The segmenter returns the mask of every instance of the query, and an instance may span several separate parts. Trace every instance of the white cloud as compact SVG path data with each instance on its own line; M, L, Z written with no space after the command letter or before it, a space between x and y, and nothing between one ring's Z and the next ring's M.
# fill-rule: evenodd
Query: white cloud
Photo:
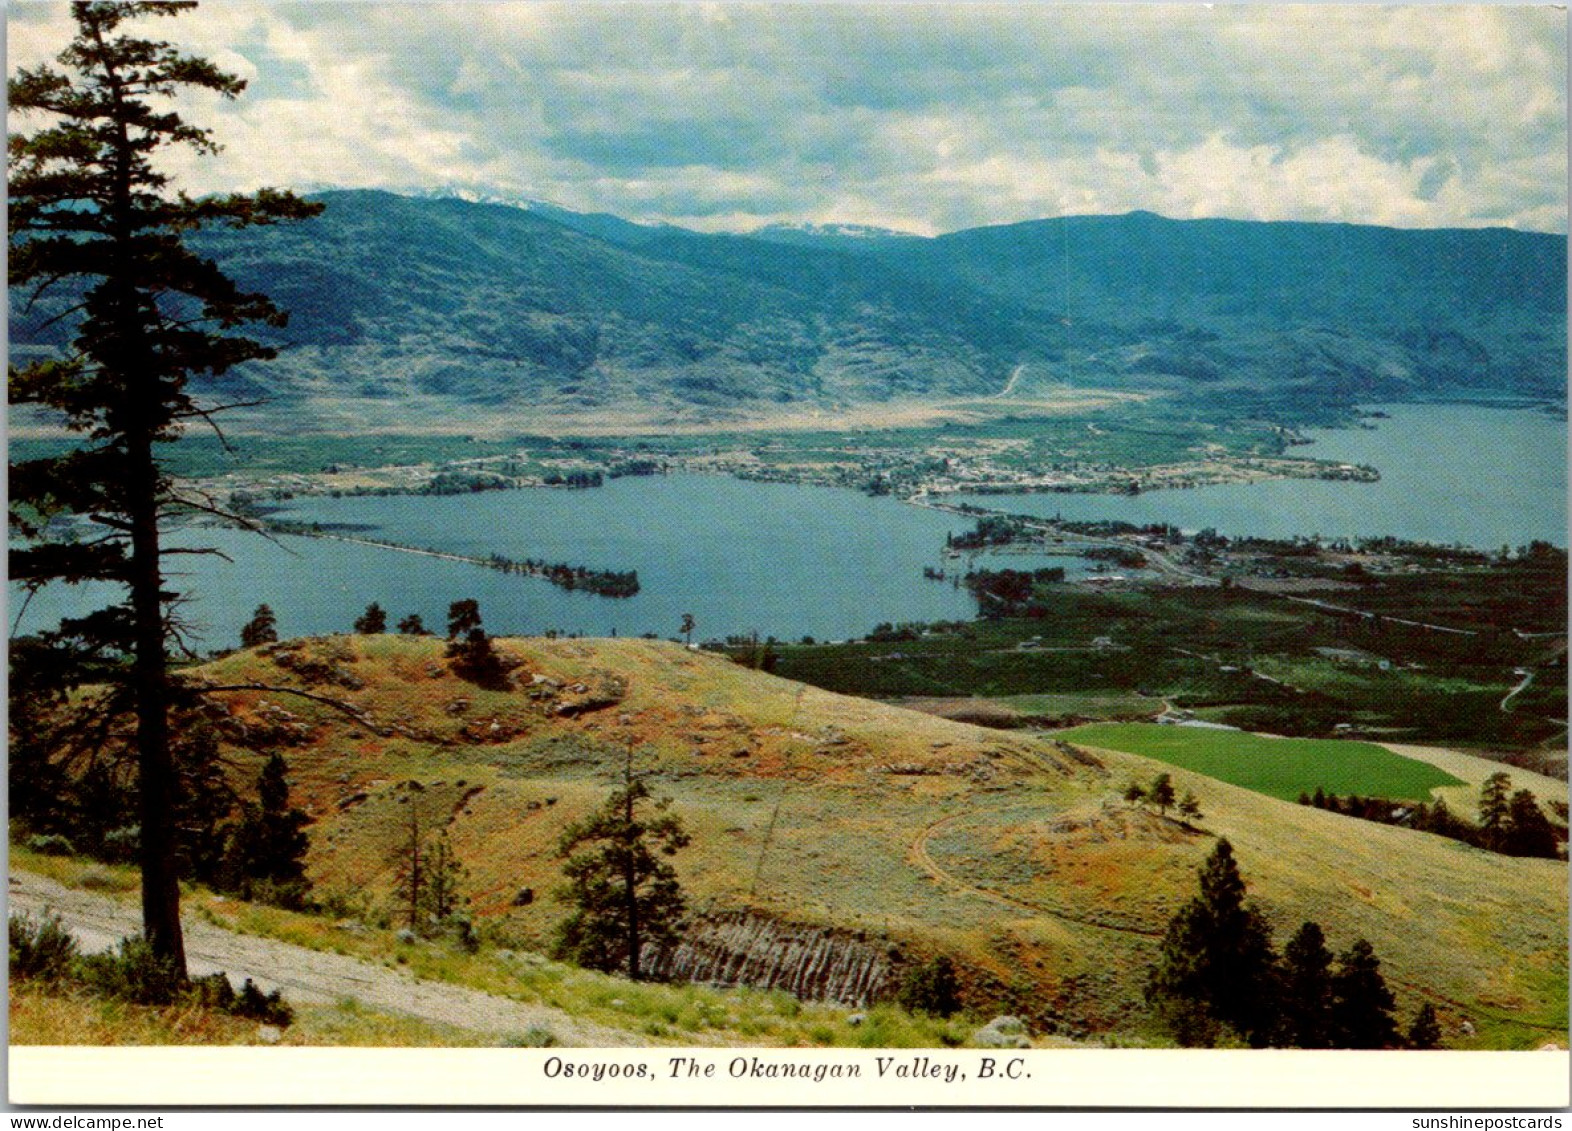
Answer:
M1168 214L1342 220L1415 226L1499 224L1566 229L1565 14L1532 7L877 5L442 3L261 3L227 0L152 27L254 81L240 103L192 107L228 147L218 161L181 160L191 188L313 182L394 186L487 183L580 207L713 227L802 218L883 224L929 231L1057 214L1146 208ZM18 4L10 13L11 65L44 59L61 44L66 25L61 5Z

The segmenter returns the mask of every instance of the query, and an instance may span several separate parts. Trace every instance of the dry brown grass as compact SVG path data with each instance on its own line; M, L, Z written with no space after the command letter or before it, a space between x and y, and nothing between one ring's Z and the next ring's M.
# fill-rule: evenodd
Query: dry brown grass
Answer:
M599 804L620 775L628 746L694 835L674 862L696 911L749 906L799 922L834 925L922 953L951 950L995 1003L1095 1029L1139 1023L1141 985L1167 918L1194 893L1195 873L1219 835L1228 837L1281 942L1309 918L1321 923L1335 949L1368 937L1408 1013L1428 999L1455 1033L1465 1016L1477 1027L1474 1044L1528 1048L1566 1034L1566 866L1489 855L1443 839L1289 804L1133 755L1100 752L1106 771L1078 764L1031 735L996 732L763 676L716 656L645 640L505 640L499 646L519 662L514 689L483 691L451 674L438 641L386 636L309 642L362 680L362 688L318 687L368 713L376 734L327 709L273 694L239 693L229 700L236 719L254 720L265 698L312 724L306 744L285 749L298 800L315 816L309 865L318 898L337 897L371 922L392 910L392 872L412 804L449 828L483 932L518 947L543 948L566 909L552 894L562 875L555 849L563 828ZM1202 800L1201 832L1122 806L1122 787L1164 771ZM204 669L217 682L289 682L291 675L259 653L238 653ZM618 704L569 718L551 711L576 686L623 689ZM309 946L345 947L349 938L321 919L289 927ZM560 699L531 698L541 677L565 689ZM246 774L261 756L232 749ZM527 906L512 906L522 888L535 896Z
M1430 763L1461 779L1465 784L1460 786L1444 787L1435 791L1458 813L1471 815L1476 807L1480 789L1486 779L1496 772L1505 772L1511 776L1514 789L1529 789L1542 801L1556 800L1566 804L1568 797L1568 781L1474 755L1438 747L1407 744L1383 743L1388 749L1405 756Z
M296 1007L296 1022L285 1028L268 1027L199 1005L141 1006L94 996L85 991L15 983L9 989L10 1043L20 1045L162 1046L167 1045L273 1045L388 1047L458 1047L482 1044L486 1039L472 1032L372 1011L353 1004Z

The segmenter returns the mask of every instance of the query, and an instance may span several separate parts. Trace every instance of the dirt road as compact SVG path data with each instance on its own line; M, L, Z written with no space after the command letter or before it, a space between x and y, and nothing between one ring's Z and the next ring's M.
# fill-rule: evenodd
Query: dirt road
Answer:
M957 875L943 867L932 855L930 843L936 834L951 824L983 815L1021 810L1029 807L1014 805L996 809L968 811L936 820L921 830L911 845L912 860L941 885L957 892L974 896L1011 909L1052 916L1072 923L1104 930L1150 937L1162 937L1163 930L1105 921L1051 906L1021 900ZM1033 816L1039 818L1047 812L1039 807L1030 807Z
M315 951L269 939L241 935L187 917L183 920L189 969L194 976L223 970L237 983L248 976L266 991L281 987L287 999L294 1003L333 1002L351 998L369 1007L501 1037L520 1036L533 1028L548 1030L562 1045L586 1047L622 1046L652 1043L645 1036L580 1021L557 1009L525 1003L445 983L418 980L406 971L386 968L354 958ZM122 937L140 932L139 909L92 893L73 890L48 879L23 872L12 872L9 879L8 913L57 914L86 951L109 949Z

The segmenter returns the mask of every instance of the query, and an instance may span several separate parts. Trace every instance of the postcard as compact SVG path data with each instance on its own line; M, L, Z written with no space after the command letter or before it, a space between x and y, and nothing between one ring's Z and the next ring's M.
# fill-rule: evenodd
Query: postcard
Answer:
M9 1094L12 1104L1097 1108L1553 1108L1568 1105L1566 11L1548 6L328 2L13 4L9 9Z

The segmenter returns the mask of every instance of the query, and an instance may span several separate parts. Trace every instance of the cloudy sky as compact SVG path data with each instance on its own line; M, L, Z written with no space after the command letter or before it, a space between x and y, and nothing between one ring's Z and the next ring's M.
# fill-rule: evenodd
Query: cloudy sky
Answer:
M746 229L771 221L853 222L930 233L1045 216L1149 209L1169 216L1336 220L1414 227L1502 225L1559 232L1567 229L1566 12L1549 7L1177 6L660 3L266 3L226 0L151 27L251 81L240 101L189 107L227 148L219 158L180 160L181 182L194 191L278 184L436 189L459 186L707 229ZM20 2L8 8L10 68L49 58L70 36L65 4Z

